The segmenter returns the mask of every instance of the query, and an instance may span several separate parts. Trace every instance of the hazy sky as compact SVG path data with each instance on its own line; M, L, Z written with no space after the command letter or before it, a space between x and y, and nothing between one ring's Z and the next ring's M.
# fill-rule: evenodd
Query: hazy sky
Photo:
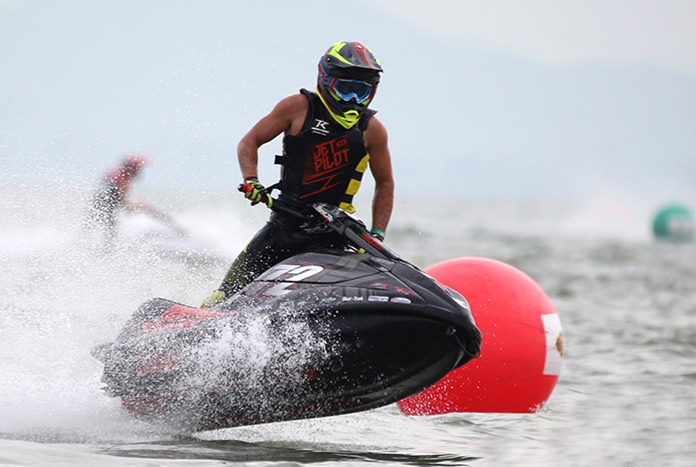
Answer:
M595 61L634 63L650 63L680 68L696 75L696 1L690 0L431 0L427 2L416 0L374 0L386 8L420 26L453 38L517 50L552 63L564 65Z
M348 9L370 11L363 4L377 5L431 32L462 40L517 50L553 63L564 64L598 60L619 61L630 63L649 62L680 68L696 74L696 1L689 0L430 0L426 2L419 0L344 1ZM0 0L0 8L7 10L16 8L25 3L45 3L51 0ZM269 16L277 1L255 1L261 8L267 4ZM296 3L321 7L321 2L309 1ZM321 19L321 8L312 8L317 17ZM329 3L325 13L334 18ZM95 4L104 4L104 0L93 0ZM156 17L152 25L156 27Z
M388 129L399 194L417 196L424 183L450 187L453 196L572 196L607 190L682 196L696 191L696 52L696 1L660 0L479 0L350 0L261 0L242 2L222 0L0 0L0 164L10 175L31 180L61 177L92 183L126 151L149 154L154 163L142 183L176 189L234 189L239 175L234 148L243 134L281 98L315 84L317 59L336 40L361 40L377 54L386 69L373 106ZM279 169L271 161L282 148L278 139L261 148L261 176L274 182Z

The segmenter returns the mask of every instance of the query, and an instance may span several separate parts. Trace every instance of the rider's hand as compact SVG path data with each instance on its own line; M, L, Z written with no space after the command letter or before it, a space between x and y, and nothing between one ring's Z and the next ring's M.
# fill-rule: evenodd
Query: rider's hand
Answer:
M268 193L264 185L255 177L247 177L244 181L245 187L244 192L247 199L251 200L251 204L255 205L262 202L271 208L273 203L273 198Z

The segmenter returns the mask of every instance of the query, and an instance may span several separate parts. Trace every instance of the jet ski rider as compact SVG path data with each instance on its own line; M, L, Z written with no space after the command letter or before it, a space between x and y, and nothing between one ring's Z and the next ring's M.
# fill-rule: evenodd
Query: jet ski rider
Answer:
M139 176L144 166L150 165L148 159L140 155L125 155L119 166L105 173L99 185L92 198L86 222L88 228L99 226L104 231L105 248L109 249L115 240L118 209L122 209L134 212L139 211L146 211L150 208L144 203L130 200L128 196L132 182Z
M316 93L303 89L298 93L280 100L271 111L257 122L238 144L237 155L246 190L245 196L253 205L263 203L272 208L273 200L258 178L258 148L283 133L283 156L277 156L276 163L281 165L281 180L276 186L282 191L278 199L295 206L310 205L316 202L325 202L338 206L350 214L356 211L351 201L359 188L364 172L369 168L375 182L372 204L372 234L383 240L393 210L394 182L386 127L373 115L377 112L368 108L376 93L382 67L369 49L359 42L338 42L331 45L318 63L318 79ZM344 240L330 232L307 235L300 227L302 221L280 211L273 211L266 225L260 229L232 264L219 287L201 306L209 308L240 290L273 264L304 251L320 248L341 246Z

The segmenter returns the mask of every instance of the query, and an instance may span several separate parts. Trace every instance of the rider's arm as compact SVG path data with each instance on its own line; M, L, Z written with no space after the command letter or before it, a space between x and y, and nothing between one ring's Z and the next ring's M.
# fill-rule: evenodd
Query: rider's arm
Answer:
M372 117L369 122L365 137L365 141L366 147L370 156L370 170L375 180L375 191L372 204L372 227L384 231L387 229L393 208L394 198L394 182L390 152L388 146L388 137L386 129L382 123L376 118Z
M271 112L259 120L239 142L237 148L237 155L243 178L258 177L258 148L276 137L283 132L295 134L300 128L308 107L308 102L305 96L297 94L285 98L278 102Z

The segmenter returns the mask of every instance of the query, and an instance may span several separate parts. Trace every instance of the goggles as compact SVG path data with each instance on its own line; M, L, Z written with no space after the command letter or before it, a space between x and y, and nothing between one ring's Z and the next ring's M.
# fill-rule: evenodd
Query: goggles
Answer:
M373 96L376 86L365 81L347 79L333 78L328 87L341 99L347 102L354 99L358 104L362 104Z
M362 104L369 100L373 97L376 90L376 85L362 80L338 78L328 75L325 71L320 65L320 79L337 97L346 102L354 99L358 104Z

